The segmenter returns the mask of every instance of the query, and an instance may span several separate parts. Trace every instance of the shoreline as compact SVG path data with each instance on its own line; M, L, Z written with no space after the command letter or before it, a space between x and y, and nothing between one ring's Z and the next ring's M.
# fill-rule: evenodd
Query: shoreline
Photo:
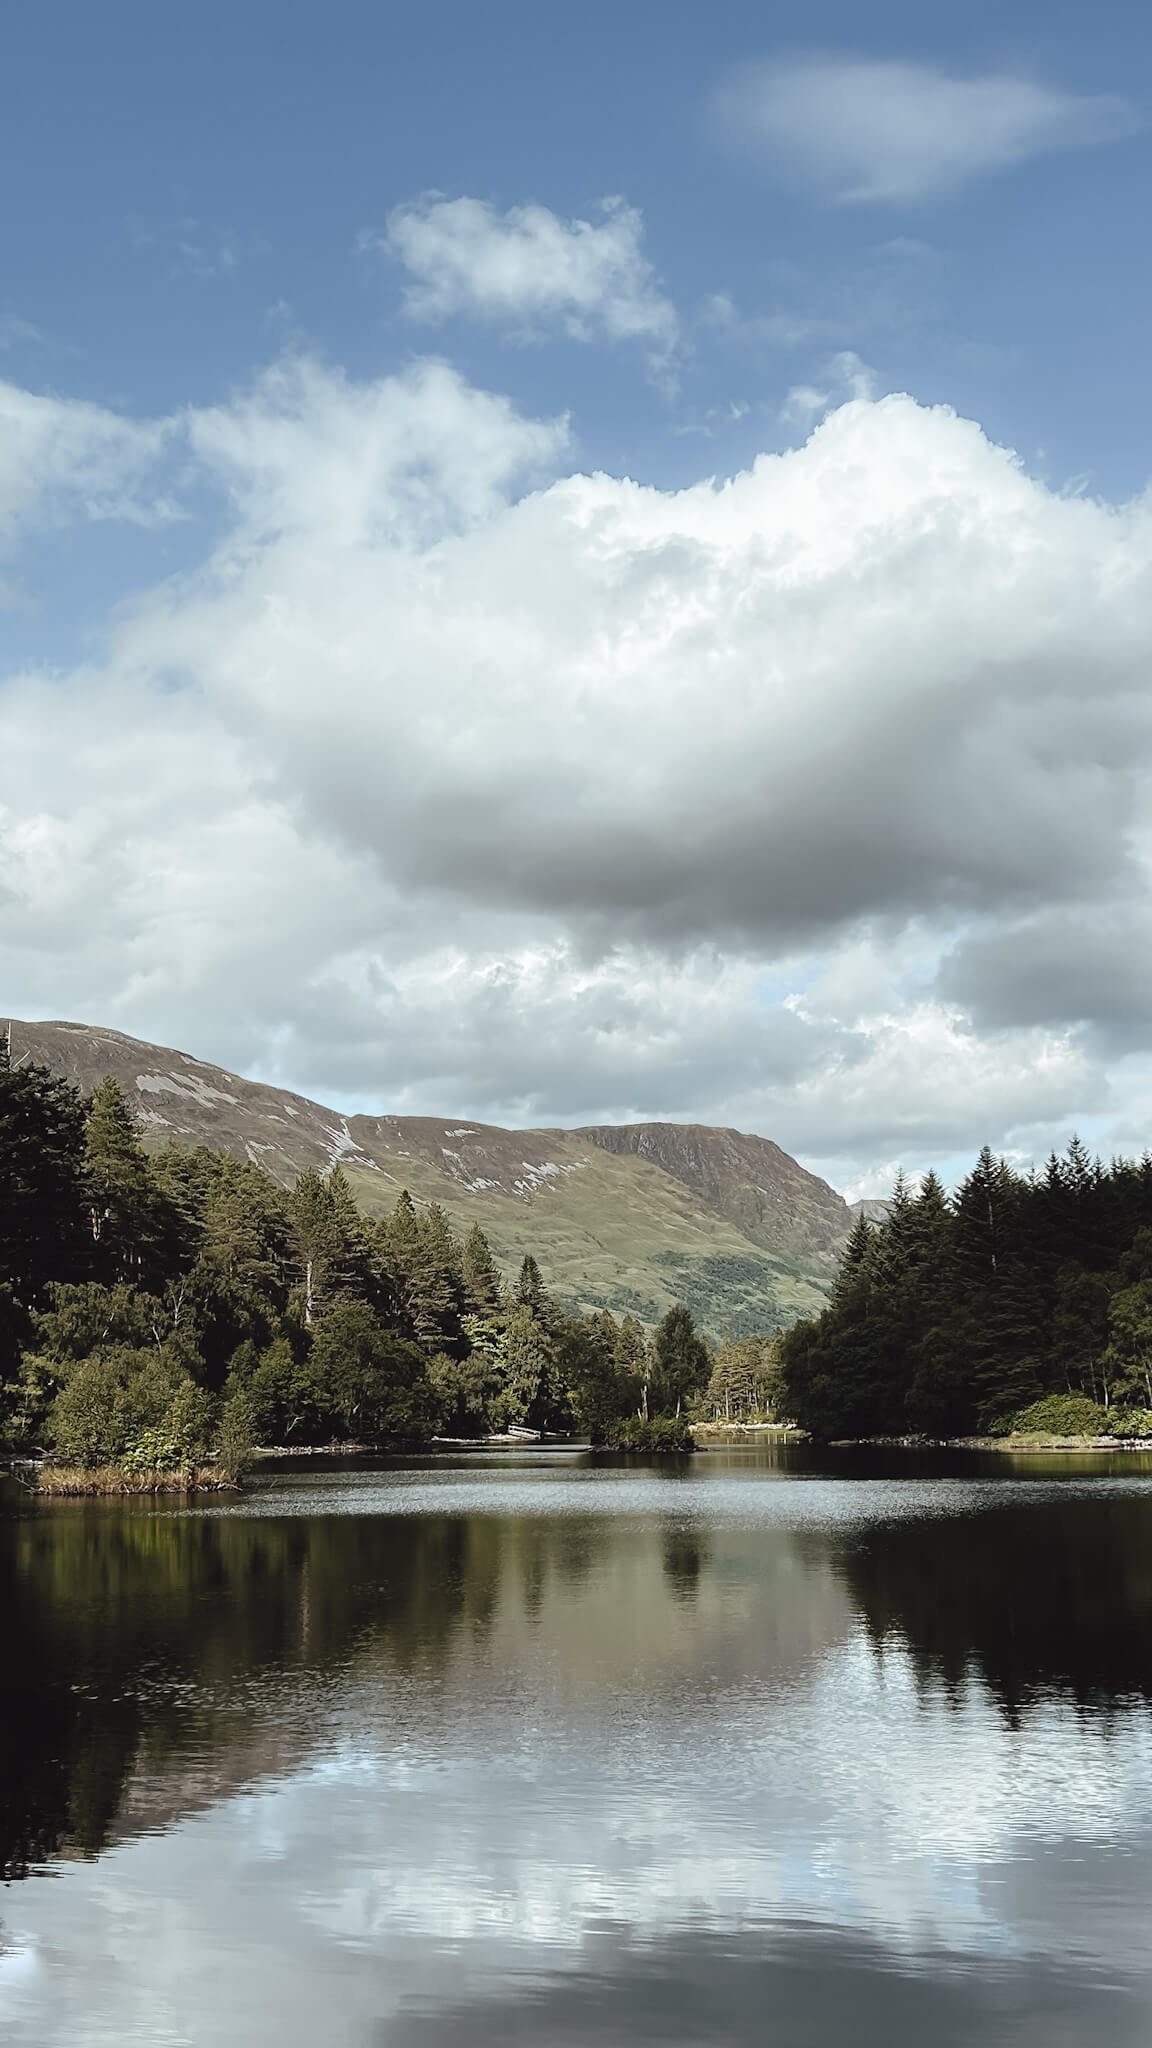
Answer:
M930 1451L1055 1455L1070 1457L1141 1453L1152 1455L1152 1437L1136 1438L1042 1436L1038 1435L935 1437L913 1435L830 1439L822 1446L794 1426L776 1423L706 1423L693 1425L694 1450L720 1449L769 1440L789 1444L811 1444L815 1450L890 1450L921 1453ZM244 1478L209 1463L193 1469L132 1471L118 1465L90 1468L60 1466L47 1459L0 1455L0 1472L34 1499L138 1498L242 1491ZM436 1438L426 1445L345 1442L307 1446L259 1446L252 1452L253 1465L265 1465L284 1459L300 1460L405 1455L417 1457L464 1451L522 1449L534 1447L580 1451L611 1446L590 1446L586 1438L536 1437L501 1433L482 1438ZM659 1447L639 1455L660 1455Z
M925 1436L873 1437L828 1440L828 1449L876 1448L914 1450L962 1450L983 1452L1022 1451L1075 1454L1126 1451L1152 1452L1152 1437L1124 1438L1106 1436L1063 1437L1024 1434L1003 1436L929 1437Z

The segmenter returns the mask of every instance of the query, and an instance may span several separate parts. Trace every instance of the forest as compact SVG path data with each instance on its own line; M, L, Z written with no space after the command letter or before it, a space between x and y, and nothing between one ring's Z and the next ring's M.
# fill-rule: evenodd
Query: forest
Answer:
M633 1316L570 1313L550 1296L531 1254L510 1283L478 1227L459 1240L437 1204L416 1206L405 1192L382 1221L362 1217L341 1168L305 1173L286 1191L257 1166L204 1148L147 1154L126 1098L114 1080L101 1081L89 1098L41 1066L10 1061L0 1048L0 1441L13 1450L44 1451L60 1466L148 1472L190 1468L212 1454L234 1470L256 1445L304 1446L342 1441L424 1443L436 1436L469 1438L521 1427L619 1445L660 1448L688 1444L687 1413L759 1413L770 1399L776 1351L768 1339L733 1341L713 1350L685 1305L673 1307L651 1334Z
M933 1172L915 1189L901 1175L882 1223L857 1222L826 1309L818 1319L797 1324L782 1339L780 1363L783 1409L818 1439L1023 1433L1125 1437L1152 1434L1152 1157L1103 1165L1075 1139L1063 1157L1051 1156L1044 1171L1023 1175L985 1148L972 1171L951 1197Z

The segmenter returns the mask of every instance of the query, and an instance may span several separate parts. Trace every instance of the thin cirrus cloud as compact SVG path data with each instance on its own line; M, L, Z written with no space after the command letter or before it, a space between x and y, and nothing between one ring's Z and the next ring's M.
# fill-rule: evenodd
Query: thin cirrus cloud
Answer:
M922 200L945 194L982 175L1007 170L1031 158L1059 150L1110 143L1134 133L1143 125L1133 104L1117 94L1076 94L1012 73L955 76L932 64L819 55L746 65L719 93L715 109L727 133L762 151L844 203L889 203Z
M618 197L601 201L599 222L562 218L541 204L516 205L503 212L475 197L446 198L432 194L393 209L382 232L361 239L399 263L407 275L403 310L414 321L437 323L461 314L502 325L528 340L555 329L576 340L642 341L659 359L669 356L679 336L675 308L660 290L654 267L643 251L643 216Z

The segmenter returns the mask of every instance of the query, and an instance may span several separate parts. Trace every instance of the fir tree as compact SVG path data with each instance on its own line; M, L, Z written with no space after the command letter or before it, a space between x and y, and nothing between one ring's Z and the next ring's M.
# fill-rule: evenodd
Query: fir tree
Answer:
M469 1313L483 1317L495 1316L502 1306L503 1290L500 1276L494 1261L488 1239L479 1225L474 1223L464 1241L461 1257L461 1275L465 1308Z
M655 1367L661 1405L665 1410L678 1416L684 1403L703 1390L711 1375L711 1361L707 1346L697 1333L691 1312L686 1306L676 1305L668 1311L657 1327L654 1340Z
M98 1084L88 1104L85 1127L86 1171L90 1223L96 1269L109 1280L129 1279L140 1283L153 1270L165 1236L161 1194L139 1138L135 1119L120 1086L110 1076Z
M84 1108L79 1092L43 1067L29 1064L11 1065L4 1040L0 1039L0 1290L7 1289L14 1304L23 1310L37 1305L50 1281L74 1278L84 1263L90 1238L86 1230Z
M514 1292L514 1300L538 1315L542 1313L545 1305L545 1295L539 1266L533 1255L527 1253L522 1261Z

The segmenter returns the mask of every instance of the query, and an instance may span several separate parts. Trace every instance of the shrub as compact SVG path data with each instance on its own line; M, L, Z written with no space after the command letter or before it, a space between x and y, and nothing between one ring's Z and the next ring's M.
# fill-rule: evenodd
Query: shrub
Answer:
M238 1478L250 1463L259 1439L257 1409L251 1393L244 1385L236 1385L225 1400L221 1415L218 1442L218 1467L222 1473Z
M192 1381L179 1362L161 1349L139 1350L119 1345L96 1353L72 1367L47 1417L47 1432L58 1460L64 1465L97 1466L121 1462L128 1456L153 1464L152 1451L164 1453L156 1469L174 1469L196 1463L205 1455L212 1424L212 1399Z
M159 1422L171 1390L152 1416L135 1416L136 1431L124 1428L123 1410L131 1364L137 1355L119 1348L93 1355L74 1368L53 1403L47 1419L47 1434L58 1459L66 1465L101 1466L117 1460L131 1434Z
M1109 1412L1083 1394L1065 1393L1048 1395L1002 1419L992 1427L995 1435L1023 1434L1068 1438L1106 1434L1109 1428Z
M187 1469L191 1463L179 1435L161 1426L143 1430L123 1451L118 1462L124 1471L131 1474L150 1472L173 1472Z
M1104 1433L1113 1438L1132 1438L1152 1436L1152 1409L1114 1407L1108 1413Z
M659 1417L648 1419L629 1417L607 1424L602 1441L605 1448L641 1452L690 1452L696 1448L692 1430L682 1417Z

